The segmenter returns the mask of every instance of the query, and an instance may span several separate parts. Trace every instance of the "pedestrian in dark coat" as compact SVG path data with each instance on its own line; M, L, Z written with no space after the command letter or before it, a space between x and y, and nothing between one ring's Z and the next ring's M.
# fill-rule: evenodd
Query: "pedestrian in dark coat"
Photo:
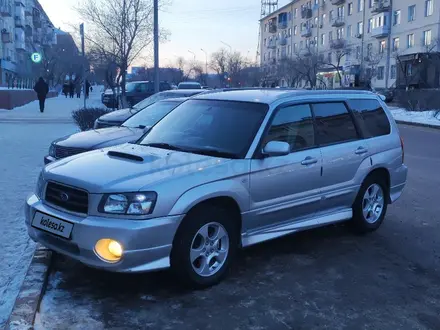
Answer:
M77 81L75 85L75 91L78 99L79 98L81 97L81 88L82 90L81 82L79 81Z
M86 80L86 86L85 93L87 99L89 96L89 94L91 86L88 80Z
M69 92L70 98L74 98L75 90L75 86L73 82L71 81L69 84Z
M68 83L65 83L63 84L62 93L65 95L66 99L69 93L69 87Z
M49 91L49 87L42 77L41 76L36 84L35 83L34 90L37 94L38 100L39 100L40 112L43 113L44 111L45 106L45 102L47 95Z

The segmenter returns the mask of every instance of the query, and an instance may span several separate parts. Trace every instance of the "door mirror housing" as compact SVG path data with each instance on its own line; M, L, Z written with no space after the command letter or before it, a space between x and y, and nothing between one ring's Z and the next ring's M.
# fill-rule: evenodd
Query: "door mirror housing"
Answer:
M277 141L269 141L265 146L263 150L263 155L271 157L288 155L290 152L290 146L287 142Z
M379 94L379 96L384 103L386 100L386 96L382 94Z

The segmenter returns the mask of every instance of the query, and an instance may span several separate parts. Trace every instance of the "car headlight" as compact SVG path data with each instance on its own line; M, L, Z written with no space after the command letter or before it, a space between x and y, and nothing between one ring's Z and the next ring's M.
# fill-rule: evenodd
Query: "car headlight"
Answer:
M51 144L49 150L49 156L54 157L55 157L55 145L53 144Z
M148 192L142 193L131 193L109 194L104 195L99 207L99 212L104 213L115 214L138 215L147 215L152 213L157 199L157 194L154 192Z
M36 188L35 193L36 196L41 199L43 195L44 191L45 183L42 172L41 171L38 179Z

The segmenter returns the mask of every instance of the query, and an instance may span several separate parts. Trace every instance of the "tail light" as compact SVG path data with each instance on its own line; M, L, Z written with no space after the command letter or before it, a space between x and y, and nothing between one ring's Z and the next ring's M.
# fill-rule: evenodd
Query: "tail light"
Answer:
M401 147L402 151L402 165L404 162L404 142L402 137L400 136Z

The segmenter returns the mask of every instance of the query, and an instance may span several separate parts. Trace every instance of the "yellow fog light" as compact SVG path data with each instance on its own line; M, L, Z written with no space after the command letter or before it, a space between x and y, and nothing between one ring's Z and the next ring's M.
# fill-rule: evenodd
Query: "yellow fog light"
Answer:
M95 248L95 252L99 258L100 257L103 260L107 262L112 263L116 262L120 260L123 254L123 249L122 245L118 242L112 239L101 239L96 243Z

